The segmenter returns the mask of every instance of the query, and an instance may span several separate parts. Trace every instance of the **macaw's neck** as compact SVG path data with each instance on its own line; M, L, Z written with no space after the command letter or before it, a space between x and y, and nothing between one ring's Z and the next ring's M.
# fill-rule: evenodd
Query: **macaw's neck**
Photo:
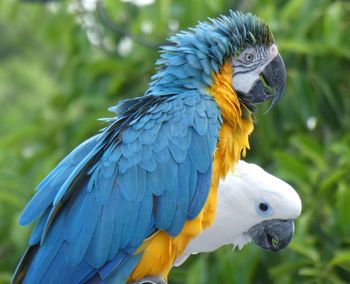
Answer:
M233 68L229 60L226 60L217 73L213 72L212 74L213 80L213 85L208 89L209 93L213 96L221 111L222 117L225 122L235 127L239 127L241 123L242 119L242 111L240 102L237 94L232 86Z
M253 121L251 113L241 104L235 91L232 86L233 69L229 60L226 60L218 73L213 73L213 84L208 91L213 96L221 111L223 122L220 132L220 137L214 159L214 173L213 178L224 177L227 173L238 161L242 154L244 157L246 149L249 149L249 144L248 137L253 130Z

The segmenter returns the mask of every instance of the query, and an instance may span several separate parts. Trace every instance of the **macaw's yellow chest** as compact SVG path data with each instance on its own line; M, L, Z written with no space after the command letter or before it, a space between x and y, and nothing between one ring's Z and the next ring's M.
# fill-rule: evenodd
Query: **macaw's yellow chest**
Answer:
M232 73L233 75L232 65L227 61L222 67L220 73L213 74L214 83L208 92L213 96L221 111L223 122L220 131L220 137L215 154L213 172L219 171L221 178L225 176L230 168L234 167L240 158L241 155L245 156L246 149L249 149L249 144L248 137L253 130L253 120L250 112L242 105L240 103L236 93L232 87ZM219 161L215 161L215 159L219 159Z
M201 233L201 231L212 224L215 217L217 202L217 194L219 179L225 177L228 171L233 168L237 162L249 146L248 137L253 129L253 123L249 111L244 116L236 92L232 89L232 76L233 72L231 64L228 60L222 67L219 73L213 73L214 85L208 89L209 94L213 96L221 111L222 118L223 122L220 131L219 139L213 159L213 165L211 185L207 200L201 212L195 219L186 221L184 227L179 235L175 237L170 237L165 231L160 231L148 239L144 241L138 251L143 253L142 257L129 279L129 282L135 281L144 277L153 275L160 276L166 279L175 259L183 253L189 241Z
M229 170L233 170L240 157L245 155L246 149L249 149L249 143L248 138L253 129L253 121L250 112L245 107L240 104L238 97L232 86L232 80L233 70L230 62L226 61L223 65L219 73L213 73L214 85L209 89L209 93L213 96L220 109L223 122L220 131L219 140L214 154L211 186L208 198L204 208L203 226L204 228L211 225L214 219L217 205L217 191L219 179L225 177Z

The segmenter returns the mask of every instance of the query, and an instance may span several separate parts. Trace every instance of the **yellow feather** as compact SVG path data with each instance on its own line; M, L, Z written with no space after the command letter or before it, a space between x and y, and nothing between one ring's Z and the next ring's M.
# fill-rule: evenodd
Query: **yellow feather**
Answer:
M211 225L215 217L217 202L217 194L219 179L225 177L229 170L233 170L241 155L245 155L246 149L249 149L248 135L253 131L253 121L250 113L246 116L242 116L242 112L236 92L232 89L232 76L233 72L231 64L228 59L223 65L219 73L213 73L214 84L208 91L214 98L220 109L223 121L220 131L220 139L214 154L211 186L207 200L201 212L194 220L186 221L184 227L179 235L175 237L170 237L166 232L161 231L144 241L138 250L143 252L142 257L129 279L129 282L135 281L146 276L150 276L155 275L164 277L166 279L175 259L182 254L190 240L197 236L203 229Z

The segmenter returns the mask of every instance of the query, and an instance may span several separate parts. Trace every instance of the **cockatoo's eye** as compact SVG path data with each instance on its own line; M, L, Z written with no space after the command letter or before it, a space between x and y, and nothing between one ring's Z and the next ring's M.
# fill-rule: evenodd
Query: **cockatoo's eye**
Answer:
M252 53L247 53L245 56L245 61L248 63L252 61L254 56L253 55Z
M271 215L272 215L273 211L271 206L268 202L264 201L257 202L255 207L256 209L257 214L262 217L267 217Z
M269 206L265 203L260 203L259 205L259 209L264 212L266 212L269 208Z

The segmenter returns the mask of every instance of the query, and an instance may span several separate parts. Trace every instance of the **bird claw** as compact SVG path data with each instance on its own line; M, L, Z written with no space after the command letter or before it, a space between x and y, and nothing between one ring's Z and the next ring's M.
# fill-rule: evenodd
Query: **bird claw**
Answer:
M138 280L131 283L129 284L167 284L167 282L162 278L158 276L148 276Z

